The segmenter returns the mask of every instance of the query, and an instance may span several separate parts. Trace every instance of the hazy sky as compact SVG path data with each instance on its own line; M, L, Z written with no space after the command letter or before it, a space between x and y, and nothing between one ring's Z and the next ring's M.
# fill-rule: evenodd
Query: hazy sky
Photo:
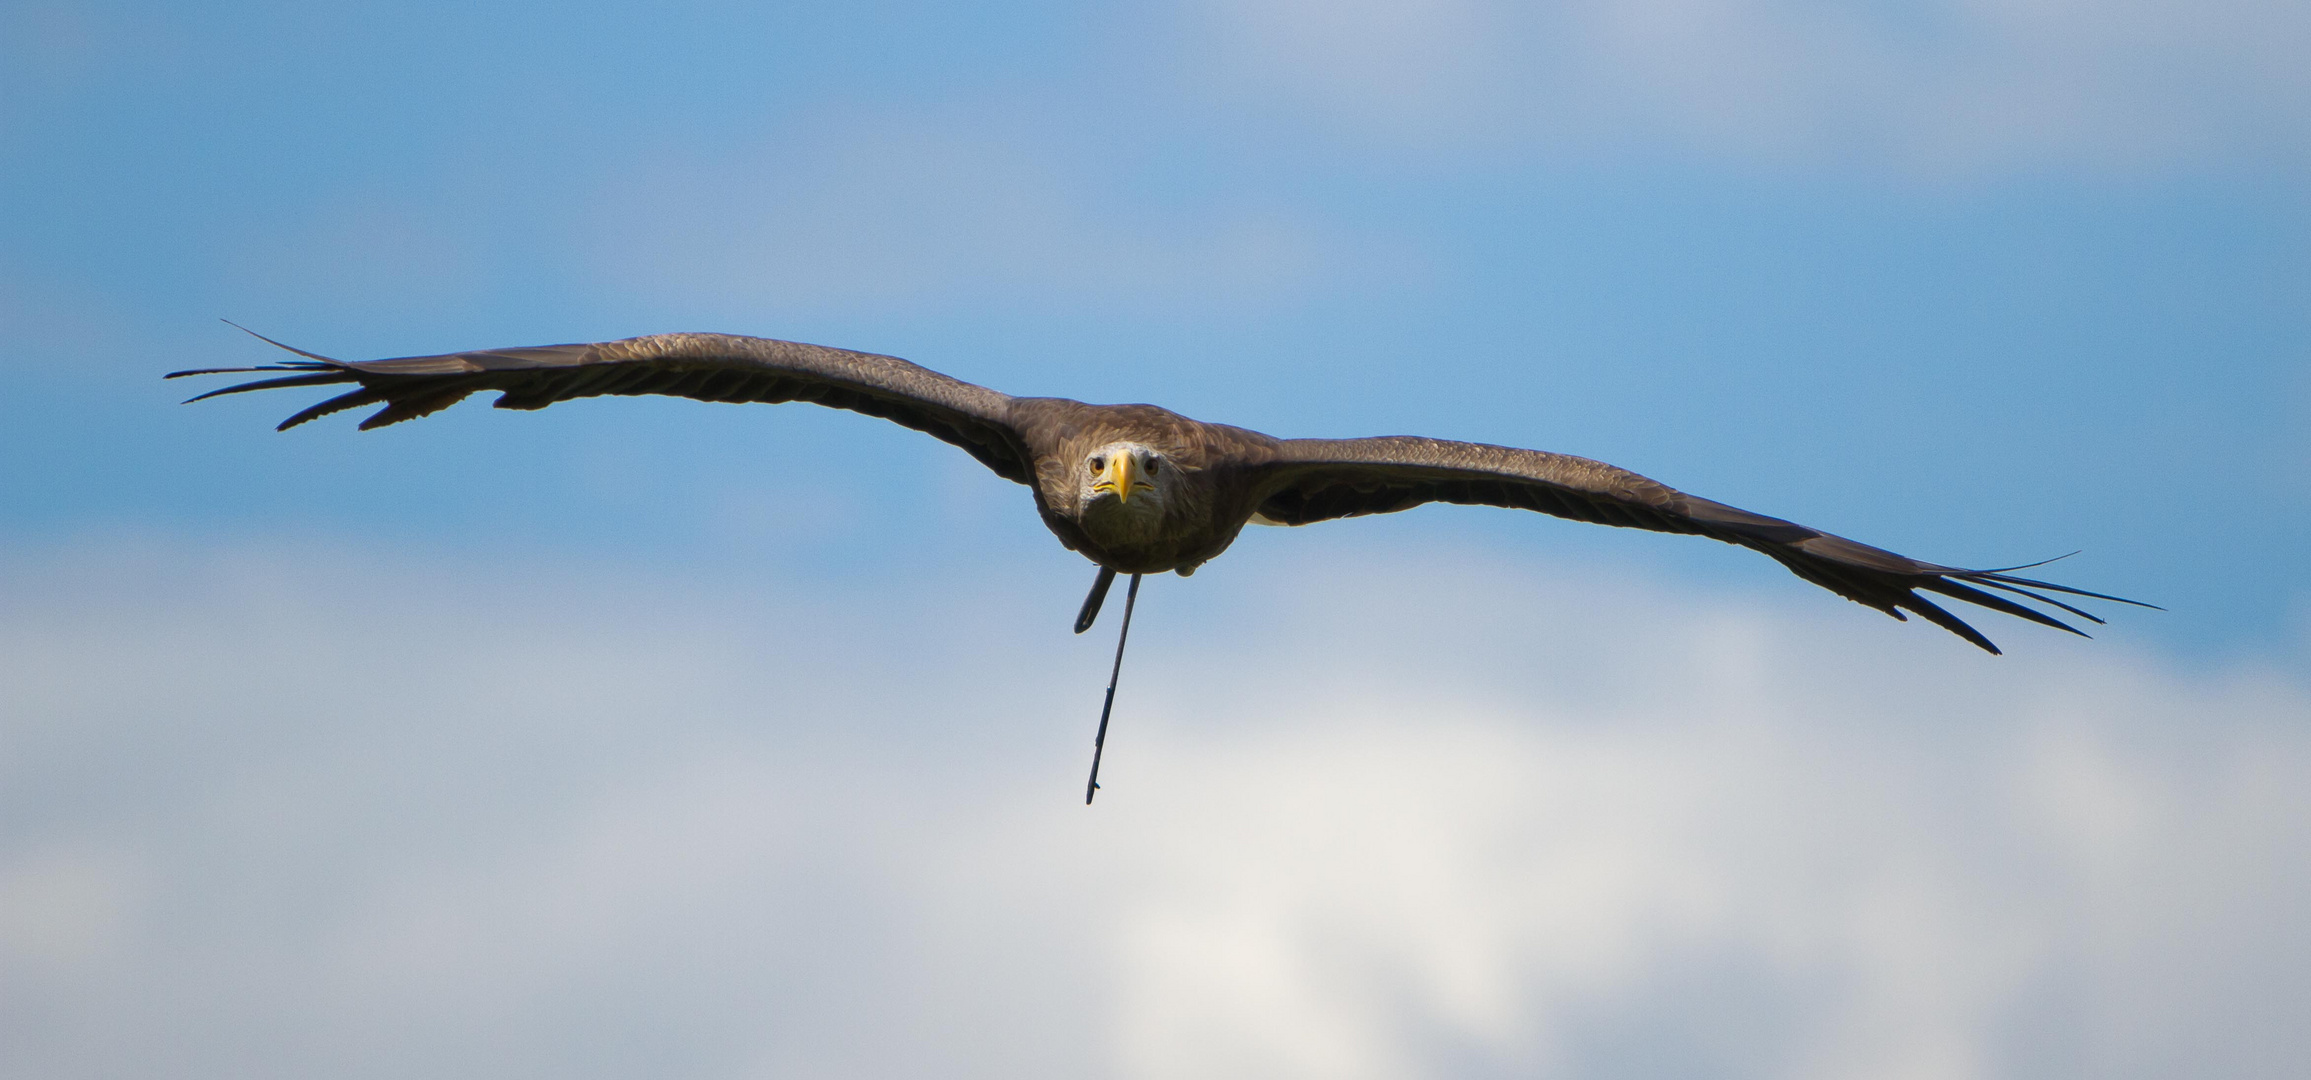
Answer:
M1231 2L932 4L8 4L0 15L0 642L0 1072L17 1075L2143 1076L2300 1074L2311 1050L2311 585L2311 7L2263 3ZM2003 659L1847 603L1724 546L1459 507L1254 535L1196 577L1146 586L1100 806L1076 804L1112 631L1065 633L1090 571L1035 522L1026 493L931 439L849 413L614 399L509 415L475 405L368 435L343 419L272 433L309 396L257 395L184 407L165 370L274 360L220 316L329 355L372 357L699 328L887 351L1008 392L1147 401L1284 435L1433 434L1588 454L1701 494L1940 562L2001 566L2081 550L2049 575L2170 607L2119 611L2092 643L1985 616Z

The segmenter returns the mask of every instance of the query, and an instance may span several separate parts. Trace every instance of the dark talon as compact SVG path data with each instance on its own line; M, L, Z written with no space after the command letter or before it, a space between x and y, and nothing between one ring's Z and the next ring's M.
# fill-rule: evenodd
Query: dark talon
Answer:
M1084 633L1093 625L1116 574L1115 570L1105 567L1101 567L1093 585L1084 602L1074 623L1074 633L1079 634Z

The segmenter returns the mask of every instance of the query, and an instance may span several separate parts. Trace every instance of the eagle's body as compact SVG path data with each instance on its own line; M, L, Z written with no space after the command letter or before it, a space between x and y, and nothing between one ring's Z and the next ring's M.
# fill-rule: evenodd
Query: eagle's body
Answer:
M1275 460L1280 440L1246 429L1199 422L1153 405L1094 405L1058 398L1016 398L1010 410L1035 461L1034 496L1045 523L1065 545L1104 567L1127 573L1193 572L1196 567L1224 552L1260 506L1262 467ZM1103 447L1120 443L1145 449L1158 464L1153 481L1164 497L1135 506L1128 501L1099 497L1085 488L1083 463Z
M2011 575L1922 562L1795 524L1702 499L1610 465L1568 455L1412 436L1347 439L1280 439L1243 428L1200 422L1152 405L1095 405L1066 399L1008 396L892 357L758 338L710 334L671 334L600 343L520 348L348 363L293 349L308 360L224 371L268 371L279 375L201 396L260 389L351 383L356 388L289 417L282 429L343 409L382 404L363 429L420 417L483 390L501 391L500 408L534 409L583 396L662 394L725 402L809 401L889 419L959 446L999 475L1030 487L1042 519L1061 542L1111 572L1186 574L1225 551L1248 522L1289 525L1399 510L1435 501L1519 508L1595 523L1706 536L1766 553L1802 578L1898 618L1912 611L1993 653L1998 649L1972 627L1918 593L1925 590L2076 633L2060 620L2007 598L2018 594L2093 621L2100 619L2041 592L2119 599ZM1108 578L1105 573L1077 628L1087 625Z

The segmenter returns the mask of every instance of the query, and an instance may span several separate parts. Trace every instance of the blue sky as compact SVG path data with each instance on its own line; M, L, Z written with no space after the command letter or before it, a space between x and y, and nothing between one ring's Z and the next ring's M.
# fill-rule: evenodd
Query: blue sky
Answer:
M2255 66L2280 15L2243 8L2199 16L2193 49L1928 5L1813 15L1706 2L1630 11L1365 3L1316 19L1307 5L800 9L748 5L672 10L18 6L5 115L4 314L23 347L7 367L10 456L44 463L10 477L8 530L28 540L104 529L384 531L414 542L522 527L571 545L716 542L693 485L743 486L790 462L793 483L869 492L937 453L852 422L619 403L549 418L470 417L354 442L342 431L274 439L251 423L285 401L170 411L157 369L267 359L217 317L351 357L709 327L892 351L1015 392L1145 401L1289 434L1433 433L1586 453L1709 495L1943 561L2000 565L2085 549L2063 575L2175 609L2119 628L2200 657L2297 653L2305 590L2261 571L2311 542L2311 212L2303 193L2307 121L2275 99L2294 65ZM544 459L646 453L661 476L590 504ZM1552 524L1480 515L1416 528L1473 531L1543 559L1560 545L1625 545ZM1671 544L1641 557L1715 588L1755 588L1769 569ZM867 512L845 546L879 562L921 545L900 510ZM1734 25L1712 42L1679 23Z
M0 927L0 1002L56 1002L23 1066L70 1076L79 1032L124 1025L154 1059L337 1073L385 1039L380 1068L448 1075L583 1044L589 1016L679 985L655 1031L689 1076L958 1063L957 1071L1182 1075L1635 1074L1665 1031L1680 1061L1761 1073L2104 1074L2112 1061L2302 1061L2305 1045L2250 1003L2300 991L2311 951L2288 917L2306 882L2194 854L2210 844L2299 865L2311 706L2311 263L2311 13L2268 5L1249 0L1098 4L146 5L16 2L0 10L0 368L0 627L14 643L0 814L0 894L32 914ZM888 352L1012 393L1148 402L1284 435L1433 434L1591 455L1703 495L1949 564L2006 565L2082 550L2050 576L2169 607L2118 611L2094 644L1984 618L2004 660L1842 602L1723 546L1458 507L1250 537L1191 582L1153 582L1125 688L1145 754L1114 834L1059 819L1107 645L1061 630L1091 572L1034 521L1026 494L930 439L845 413L616 399L511 415L473 405L373 434L333 421L275 435L293 394L179 405L162 371L275 359L218 318L346 358L716 329ZM707 940L737 933L762 965L816 945L746 920L764 892L824 914L827 955L875 941L881 961L796 981L720 969ZM233 897L280 896L295 940L237 976L251 1005L204 1013L203 974L270 924ZM1021 920L1006 882L1057 880L1079 858L1155 892L1056 891L1121 915ZM498 1038L428 1013L384 1034L358 1021L490 971ZM828 1019L809 986L873 1001L907 984L916 1060ZM1634 852L1553 884L1422 851L1469 836L1545 866L1568 850ZM1461 799L1453 775L1515 761L1593 798ZM1675 870L1710 841L1819 882L1817 932L1776 921L1802 904L1736 861ZM969 989L990 941L1020 946L998 981L1052 1026L1003 1027ZM474 953L565 887L606 899L495 960ZM2149 973L2202 989L2220 1017L2092 989ZM1260 782L1332 725L1330 765L1278 804ZM310 1005L311 1037L233 1039ZM2145 899L2170 874L2204 876L2207 895ZM705 985L743 988L755 1011L713 1012ZM1917 960L1992 935L1959 972ZM771 842L790 819L831 823L821 840ZM910 794L869 800L884 754ZM1589 760L1622 786L1556 771Z

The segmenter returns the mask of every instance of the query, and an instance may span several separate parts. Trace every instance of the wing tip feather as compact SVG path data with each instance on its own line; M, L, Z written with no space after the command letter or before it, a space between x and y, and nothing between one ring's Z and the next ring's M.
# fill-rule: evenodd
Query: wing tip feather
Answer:
M1920 595L1913 589L1898 603L1930 621L1993 655L2002 655L2002 650L1986 636L1965 621L1940 606Z
M227 319L219 318L222 322L269 344L312 360L334 366L348 366L342 361L315 353L281 342Z

